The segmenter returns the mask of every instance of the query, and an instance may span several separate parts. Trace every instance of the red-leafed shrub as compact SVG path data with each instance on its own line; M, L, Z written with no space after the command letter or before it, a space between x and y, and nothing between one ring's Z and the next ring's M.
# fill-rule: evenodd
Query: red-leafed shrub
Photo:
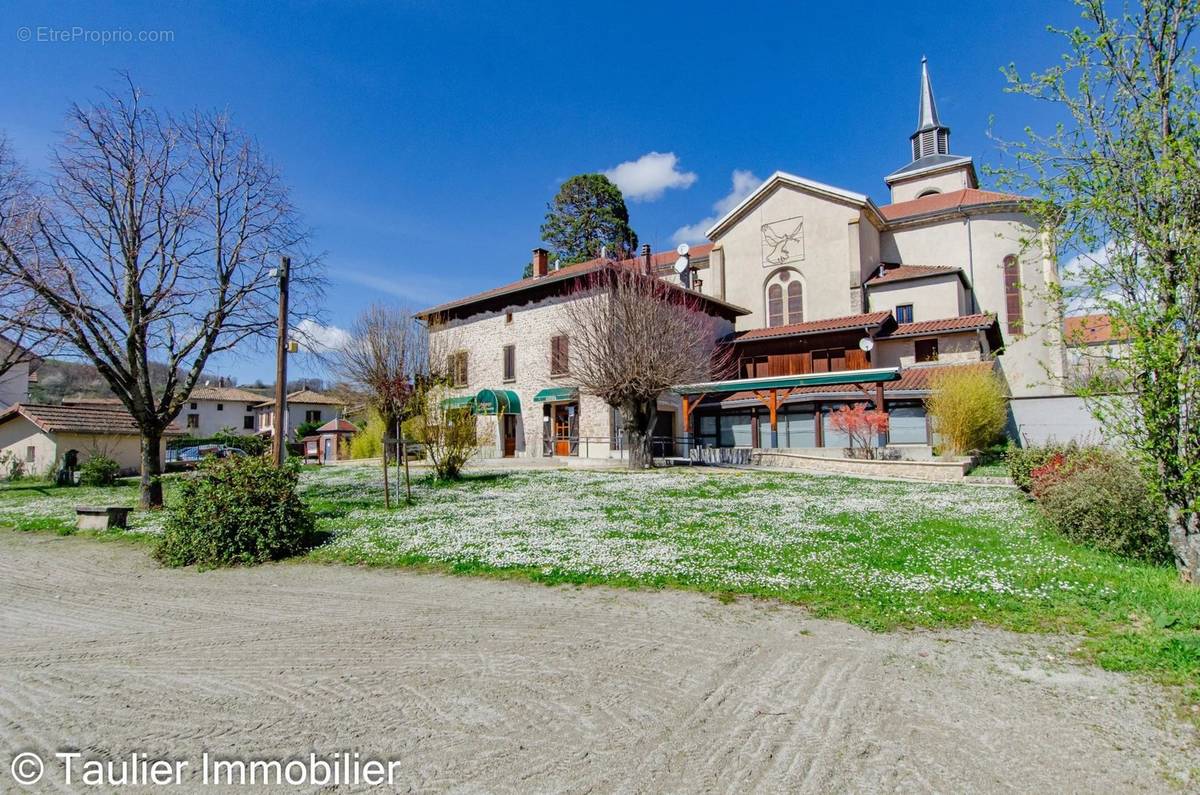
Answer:
M865 404L856 404L852 406L843 406L830 414L830 427L834 430L846 433L850 441L850 446L847 450L847 455L853 457L857 455L869 459L875 458L878 438L888 430L888 415L882 411L868 410Z

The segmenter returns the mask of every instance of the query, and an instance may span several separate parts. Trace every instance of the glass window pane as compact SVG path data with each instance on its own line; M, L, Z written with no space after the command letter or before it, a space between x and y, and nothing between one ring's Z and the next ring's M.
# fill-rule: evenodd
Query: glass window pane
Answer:
M720 438L719 443L721 447L751 446L751 418L749 414L739 414L735 415L721 415L720 420Z
M773 284L768 289L768 325L772 327L783 325L783 298L782 287L778 284Z
M894 444L917 443L923 444L927 442L926 416L924 406L900 406L891 408L889 415L889 441Z
M814 413L810 411L792 412L781 416L780 437L780 445L791 448L811 448L816 446Z
M829 448L844 448L849 447L849 438L848 434L834 430L831 426L830 419L830 414L839 407L836 406L826 406L823 411L823 425L824 447Z
M787 322L790 324L798 323L803 321L802 299L801 286L799 282L793 281L788 286L787 291L788 299Z

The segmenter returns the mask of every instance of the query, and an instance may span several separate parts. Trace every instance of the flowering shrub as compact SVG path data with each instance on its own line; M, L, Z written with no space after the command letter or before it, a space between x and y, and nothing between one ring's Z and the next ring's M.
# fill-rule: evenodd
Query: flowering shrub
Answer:
M1053 457L1060 454L1068 458L1082 449L1073 443L1066 445L1052 445L1021 447L1010 445L1005 456L1010 476L1016 485L1025 492L1031 492L1033 484L1033 470L1043 466Z
M888 430L888 415L884 412L874 410L868 411L866 405L861 403L850 406L844 405L829 415L831 429L846 433L850 441L850 446L846 451L848 457L860 457L871 459L876 457L877 439Z
M182 481L178 497L170 503L169 514L154 554L159 561L169 566L199 565L206 568L277 560L299 553L312 545L315 539L315 518L297 495L298 471L296 466L276 467L264 457L210 459L201 465L198 476Z

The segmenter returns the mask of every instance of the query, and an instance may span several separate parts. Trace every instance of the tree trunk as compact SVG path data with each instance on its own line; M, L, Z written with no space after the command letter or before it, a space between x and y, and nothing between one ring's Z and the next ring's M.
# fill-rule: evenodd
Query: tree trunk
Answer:
M1194 512L1186 513L1178 506L1173 505L1168 509L1169 531L1169 541L1175 558L1176 566L1182 580L1195 585L1200 585L1200 513Z
M161 432L151 432L143 431L141 439L140 488L140 506L145 509L161 508L163 504L161 442Z
M656 400L643 403L631 403L623 405L621 410L627 446L628 464L629 469L646 469L653 468L653 432L657 413Z

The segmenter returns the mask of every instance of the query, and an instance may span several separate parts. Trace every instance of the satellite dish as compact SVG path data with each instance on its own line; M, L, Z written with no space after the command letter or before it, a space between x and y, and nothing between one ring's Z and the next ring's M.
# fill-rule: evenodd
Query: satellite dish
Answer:
M858 345L861 350L865 352L870 352L875 346L874 340L869 337L860 338Z
M685 255L678 257L674 264L674 269L678 274L682 274L689 269L690 265L689 258Z
M687 243L681 243L677 248L677 253L681 258L689 254L690 249Z

